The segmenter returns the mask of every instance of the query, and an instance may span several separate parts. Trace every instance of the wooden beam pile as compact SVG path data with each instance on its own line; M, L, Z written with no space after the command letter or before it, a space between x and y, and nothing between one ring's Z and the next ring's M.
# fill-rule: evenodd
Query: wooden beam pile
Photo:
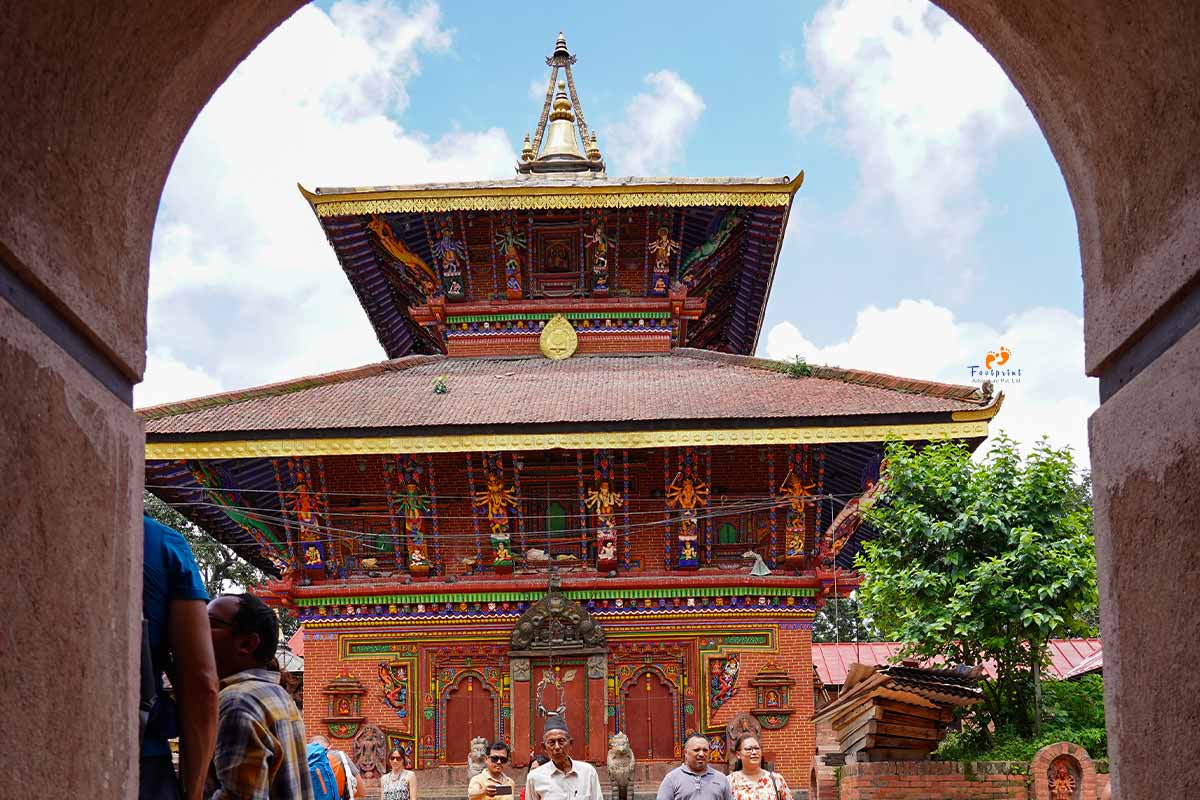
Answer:
M953 708L981 703L982 693L977 681L983 673L980 668L927 669L906 665L875 667L854 663L848 672L841 697L814 716L817 727L828 726L836 737L838 749L847 762L894 761L924 760L937 747L954 717Z

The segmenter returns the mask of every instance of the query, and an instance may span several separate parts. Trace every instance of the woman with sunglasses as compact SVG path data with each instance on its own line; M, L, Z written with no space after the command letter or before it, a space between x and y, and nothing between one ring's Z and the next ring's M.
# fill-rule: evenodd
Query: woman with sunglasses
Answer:
M782 775L764 768L762 761L762 748L759 740L755 735L747 733L739 736L734 745L735 762L733 771L728 776L733 800L790 800L792 795L788 786Z
M415 774L411 769L407 753L395 748L389 755L389 761L390 771L381 776L381 800L417 800L417 791Z

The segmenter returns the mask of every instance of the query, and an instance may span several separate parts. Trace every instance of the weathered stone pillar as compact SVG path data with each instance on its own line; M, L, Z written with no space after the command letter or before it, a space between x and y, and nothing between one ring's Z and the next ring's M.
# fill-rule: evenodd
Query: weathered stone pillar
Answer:
M533 728L533 722L530 711L532 686L530 678L531 672L530 659L525 657L515 657L510 659L511 696L512 710L512 731L511 744L513 748L513 764L516 766L528 764L532 753L531 732Z
M597 763L605 762L608 750L607 729L607 654L594 654L587 657L588 703L588 741L587 760Z

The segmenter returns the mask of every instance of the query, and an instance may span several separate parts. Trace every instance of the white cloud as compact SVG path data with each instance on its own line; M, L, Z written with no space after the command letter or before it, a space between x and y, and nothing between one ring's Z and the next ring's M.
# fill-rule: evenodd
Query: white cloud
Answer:
M796 66L796 50L792 47L783 47L779 54L780 68L785 72L793 72Z
M830 115L827 109L824 97L818 92L810 88L801 86L794 86L791 91L789 97L788 118L789 126L801 136L805 135L817 127L829 121Z
M935 242L950 278L969 286L973 243L989 204L978 188L979 170L993 159L1001 142L1017 134L1037 130L1028 109L997 63L960 25L925 0L830 0L805 28L806 56L816 88L797 86L789 100L789 120L804 133L812 117L801 113L828 103L839 119L843 141L858 161L863 183L861 197L864 214L879 210L878 204L890 204L911 237Z
M218 393L222 390L221 384L212 376L200 369L191 367L174 358L167 347L150 349L147 358L146 381L134 387L134 405L139 408L182 399Z
M623 118L608 128L600 141L601 149L605 151L609 174L654 176L668 174L672 167L682 161L686 141L706 107L703 100L693 87L671 70L664 70L648 74L644 79L651 91L637 94L627 106Z
M1084 376L1082 318L1060 308L1033 307L1008 317L1000 328L956 319L952 312L927 300L902 300L891 308L868 307L857 314L854 330L845 341L819 348L792 322L779 323L769 331L765 348L769 357L787 359L799 354L811 363L862 369L920 379L959 384L972 383L968 366L982 364L987 353L1003 345L1012 352L1006 368L1022 370L1020 383L995 386L1006 394L1005 404L990 429L1003 430L1027 448L1046 434L1055 446L1071 445L1080 466L1087 467L1087 418L1099 405L1095 381Z
M531 79L528 88L528 94L530 99L538 104L539 108L544 106L546 93L549 81L549 75L548 73L540 78ZM530 131L531 135L534 132Z
M311 5L301 9L265 40L235 71L207 104L183 143L164 190L152 248L149 316L151 349L164 348L179 365L211 376L227 389L346 367L383 358L374 333L314 216L295 185L345 186L508 177L517 157L503 130L455 131L435 140L403 128L397 119L410 103L405 84L419 73L421 55L448 50L451 36L440 27L438 6L426 3L407 11L385 2L342 2L325 12ZM158 384L170 372L154 369L152 360L143 394L158 397L170 390Z

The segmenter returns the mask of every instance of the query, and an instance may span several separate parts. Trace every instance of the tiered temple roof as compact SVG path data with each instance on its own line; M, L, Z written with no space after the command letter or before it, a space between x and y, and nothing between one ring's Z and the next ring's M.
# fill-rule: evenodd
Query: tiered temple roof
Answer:
M849 567L862 539L871 537L856 504L878 475L883 441L891 435L918 443L949 436L977 446L1001 403L978 389L830 367L790 365L753 357L791 203L804 178L610 178L578 102L565 41L561 35L547 63L553 70L537 134L523 150L517 179L502 181L302 190L391 360L337 372L142 409L147 438L147 486L261 567L280 568L277 556L296 560L295 531L316 536L310 503L322 508L330 542L345 539L347 525L399 524L394 507L398 464L421 458L432 472L436 453L456 480L478 460L502 480L505 469L543 475L541 503L554 491L583 501L585 460L598 464L620 448L626 498L665 509L665 495L685 460L692 480L715 485L712 514L730 513L753 498L758 507L739 523L749 540L779 556L776 530L786 515L807 532L804 558L816 559L816 537L826 536L823 564ZM787 480L841 503L798 499L785 510ZM478 514L466 498L477 494L473 477L455 498L457 522ZM358 520L357 505L338 506L357 492L388 503ZM580 506L577 525L594 534L595 519ZM712 566L713 521L707 521L705 565ZM647 537L625 520L625 538ZM763 467L761 473L743 468L748 457ZM473 535L440 531L448 541ZM668 530L679 521L666 516L659 527Z

